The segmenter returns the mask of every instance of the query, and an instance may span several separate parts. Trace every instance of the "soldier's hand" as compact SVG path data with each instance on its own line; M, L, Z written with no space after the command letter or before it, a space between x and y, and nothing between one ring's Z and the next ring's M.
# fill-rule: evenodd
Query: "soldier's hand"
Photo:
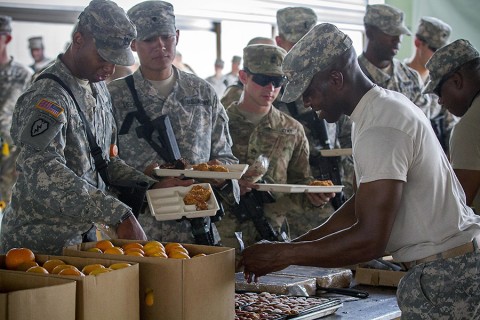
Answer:
M254 183L242 178L243 179L239 179L238 181L240 188L240 194L243 195L251 191L253 190L251 189L258 189L258 184Z
M146 235L143 229L133 214L122 222L118 224L116 231L118 238L121 239L142 240L144 241L148 240Z
M315 207L322 207L327 204L330 200L332 198L335 196L335 193L306 193L307 197L311 204Z
M175 187L179 186L186 187L192 185L195 181L194 179L190 179L184 180L177 177L167 177L163 178L152 186L152 189L164 188Z

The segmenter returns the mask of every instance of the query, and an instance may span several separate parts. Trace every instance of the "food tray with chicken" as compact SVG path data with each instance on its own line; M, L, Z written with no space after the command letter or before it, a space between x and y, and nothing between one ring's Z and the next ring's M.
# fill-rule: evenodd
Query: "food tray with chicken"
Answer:
M203 164L194 165L185 169L174 169L157 167L154 171L157 176L167 176L174 177L183 176L191 178L218 179L240 179L245 172L248 168L248 164L215 165L209 165Z
M290 319L315 319L335 312L342 304L339 299L334 299L311 297L303 297L279 295L265 292L259 293L246 292L236 294L236 300L243 301L244 306L237 309L239 310L254 313L260 317L251 319L264 319L263 315L276 315Z
M193 218L209 216L213 216L220 209L210 184L206 183L196 184L186 187L174 187L148 190L146 195L151 214L159 221L174 220L181 219L182 217Z

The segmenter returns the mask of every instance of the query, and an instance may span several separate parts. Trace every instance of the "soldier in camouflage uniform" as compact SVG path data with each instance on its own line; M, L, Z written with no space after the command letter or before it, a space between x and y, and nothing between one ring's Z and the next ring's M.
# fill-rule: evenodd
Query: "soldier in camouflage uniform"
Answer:
M367 45L364 52L358 57L360 66L365 74L375 83L381 87L399 92L403 94L418 106L430 120L432 111L431 100L428 95L424 95L421 91L423 86L419 74L414 70L408 67L405 63L394 58L398 52L401 42L402 35L411 35L410 31L404 24L404 13L398 9L388 5L380 4L374 5L367 5L366 13L364 17L364 22L367 41Z
M291 264L325 267L337 267L356 264L390 253L396 261L405 263L408 271L399 284L397 298L404 319L476 319L480 317L480 218L466 204L462 189L448 160L422 111L402 94L376 86L360 69L352 40L332 24L320 24L312 29L287 55L282 67L289 79L282 97L285 101L294 101L302 92L304 102L315 110L321 110L328 122L335 122L342 113L350 116L353 122L352 131L353 152L357 187L356 193L322 225L291 243L262 242L243 250L243 260L247 281L284 268Z
M10 131L14 106L18 98L28 86L32 73L28 68L15 61L8 54L7 47L12 38L11 33L11 17L7 16L0 16L0 143L1 147L0 154L0 213L10 201L11 197L11 189L16 180L17 176L15 169L15 161L18 154L18 148L14 145L10 135Z
M137 52L140 60L140 67L133 75L134 86L140 101L148 117L152 120L162 115L168 115L176 138L181 156L192 164L213 161L229 164L239 163L230 150L232 143L228 127L228 119L224 108L219 102L214 90L207 82L195 75L181 71L172 65L180 32L175 27L174 9L170 3L162 1L145 1L133 7L127 13L137 28L138 35L132 44L133 50ZM141 125L137 117L129 124L129 115L136 112L137 108L125 79L119 79L108 84L116 115L117 124L120 129L119 136L119 154L128 163L142 171L153 163L157 165L166 163L144 139L138 139L135 128ZM139 219L148 237L161 241L194 242L190 222L186 220L178 221L158 221L148 212L144 212ZM182 180L178 178L166 178L161 181L164 187L185 186L192 184L193 180ZM222 197L231 203L235 202L234 191L227 192L228 187ZM232 180L231 185L239 197L238 183Z
M13 190L12 202L4 214L0 237L0 252L4 253L12 247L27 247L38 253L61 254L63 247L82 242L82 234L89 230L94 222L100 222L114 227L119 238L146 240L145 234L129 207L107 192L105 184L96 167L86 135L86 126L90 127L97 143L102 150L101 157L109 161L108 168L111 182L128 179L140 181L153 185L156 181L127 165L117 157L109 157L109 149L114 140L116 128L109 94L104 80L113 73L115 64L130 65L135 62L129 45L136 34L135 28L121 8L111 1L93 0L79 16L79 20L72 35L72 42L64 54L60 55L53 66L48 68L45 72L55 75L71 90L73 97L58 82L51 79L39 79L19 98L14 111L11 133L14 143L21 149L17 163L18 180ZM80 109L88 123L82 122Z
M287 104L278 99L274 102L274 106L283 112L293 117L303 125L310 146L310 168L313 176L319 179L325 179L329 170L325 167L326 161L331 161L337 167L340 180L335 182L344 185L342 198L349 197L353 194L353 161L351 156L344 156L338 159L331 158L327 160L320 153L321 149L336 148L351 148L350 127L351 123L347 116L342 116L337 123L327 124L323 119L311 120L314 118L318 118L310 108L305 108L301 97L295 101ZM317 22L317 16L312 9L304 7L287 7L277 11L276 17L278 30L278 34L275 38L277 44L288 52ZM289 224L292 238L299 236L308 230L318 225L332 214L335 209L331 202L323 207L312 210L292 206L289 211ZM328 136L329 147L319 134L319 128L316 122L323 122ZM294 219L301 211L304 219Z
M308 161L309 153L309 148L303 127L298 121L271 106L273 102L278 95L285 78L281 69L281 64L286 51L277 46L267 45L250 45L243 49L244 69L240 71L239 77L245 88L243 95L239 102L235 102L226 110L230 120L229 125L233 141L233 152L241 162L251 165L261 154L269 159L269 166L262 179L266 182L280 184L286 183L295 184L306 184L313 179ZM332 194L291 194L275 193L276 202L270 203L263 203L264 215L278 235L285 230L289 231L286 213L295 202L306 210L310 209L314 206L321 206L327 203ZM251 221L240 222L233 214L227 214L218 226L224 245L238 248L237 241L234 232L242 232L244 245L249 245L263 238ZM243 178L239 180L242 194L250 192L254 185ZM300 212L295 218L300 220L305 218Z
M480 137L479 133L480 125L480 54L469 41L461 39L439 49L427 63L427 67L430 72L430 80L423 92L438 94L440 104L460 119L453 129L451 139L450 159L453 167L466 195L467 205L475 207L477 214L480 210L479 204L480 176Z
M429 72L425 65L435 51L447 44L452 30L450 26L441 20L434 17L430 17L426 16L421 18L415 36L414 44L416 48L413 58L406 62L407 66L417 71L420 75L422 81L422 85L428 81ZM438 98L434 95L428 95L432 101L432 107L430 117L433 127L444 149L448 153L448 142L451 131L458 119L445 109L438 104Z

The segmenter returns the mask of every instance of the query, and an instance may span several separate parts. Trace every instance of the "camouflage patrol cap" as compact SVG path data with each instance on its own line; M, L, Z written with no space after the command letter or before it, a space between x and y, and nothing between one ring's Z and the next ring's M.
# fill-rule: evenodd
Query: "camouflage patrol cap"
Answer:
M459 39L437 50L426 64L426 67L429 71L430 78L422 93L433 93L442 80L444 78L450 75L457 70L463 65L468 62L479 57L480 57L479 53L468 40Z
M374 26L378 28L383 32L389 35L394 36L398 36L404 34L411 35L410 31L404 24L404 13L400 10L391 6L384 4L376 4L374 5L367 5L366 13L364 17L364 24Z
M243 67L252 73L256 74L279 75L283 75L282 67L282 63L287 52L282 48L275 45L259 44L255 44L247 46L243 50L243 58L244 62Z
M232 63L240 63L242 58L240 56L234 55L232 58Z
M41 49L44 47L43 44L43 38L39 36L40 37L32 37L28 39L29 45L29 49Z
M317 22L317 17L315 13L312 9L303 7L289 7L278 10L276 16L279 33L281 35L288 41L294 43L298 42L302 36L303 37Z
M442 47L447 44L449 38L452 30L450 26L441 20L434 17L422 17L420 20L416 35L420 40L425 41L430 48L437 49Z
M347 51L352 47L352 40L345 34L338 29L334 24L324 23L316 26L303 37L289 52L286 56L282 67L284 72L288 79L288 82L281 100L285 102L295 101L306 90L316 73L327 70L328 66L337 58Z
M11 26L11 22L12 18L9 16L4 15L0 15L0 33L11 33L12 29Z
M155 37L176 35L175 17L173 5L164 1L151 0L142 2L134 6L128 11L128 15L137 28L137 40L144 40Z
M115 2L107 0L92 0L80 15L78 24L90 31L94 39L97 50L101 57L111 63L127 66L133 65L135 61L130 45L132 41L136 36L136 30L134 26L128 18L124 10L118 6Z

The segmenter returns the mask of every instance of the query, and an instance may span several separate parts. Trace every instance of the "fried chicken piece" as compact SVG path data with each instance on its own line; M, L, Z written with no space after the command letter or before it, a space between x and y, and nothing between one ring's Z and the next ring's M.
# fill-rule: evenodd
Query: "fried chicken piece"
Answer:
M209 167L209 171L222 172L229 172L228 168L224 167L226 166L220 165L210 165Z
M209 171L209 165L206 163L201 163L199 164L193 165L193 170L202 171Z
M333 182L330 180L314 180L309 183L309 185L316 186L334 186Z

